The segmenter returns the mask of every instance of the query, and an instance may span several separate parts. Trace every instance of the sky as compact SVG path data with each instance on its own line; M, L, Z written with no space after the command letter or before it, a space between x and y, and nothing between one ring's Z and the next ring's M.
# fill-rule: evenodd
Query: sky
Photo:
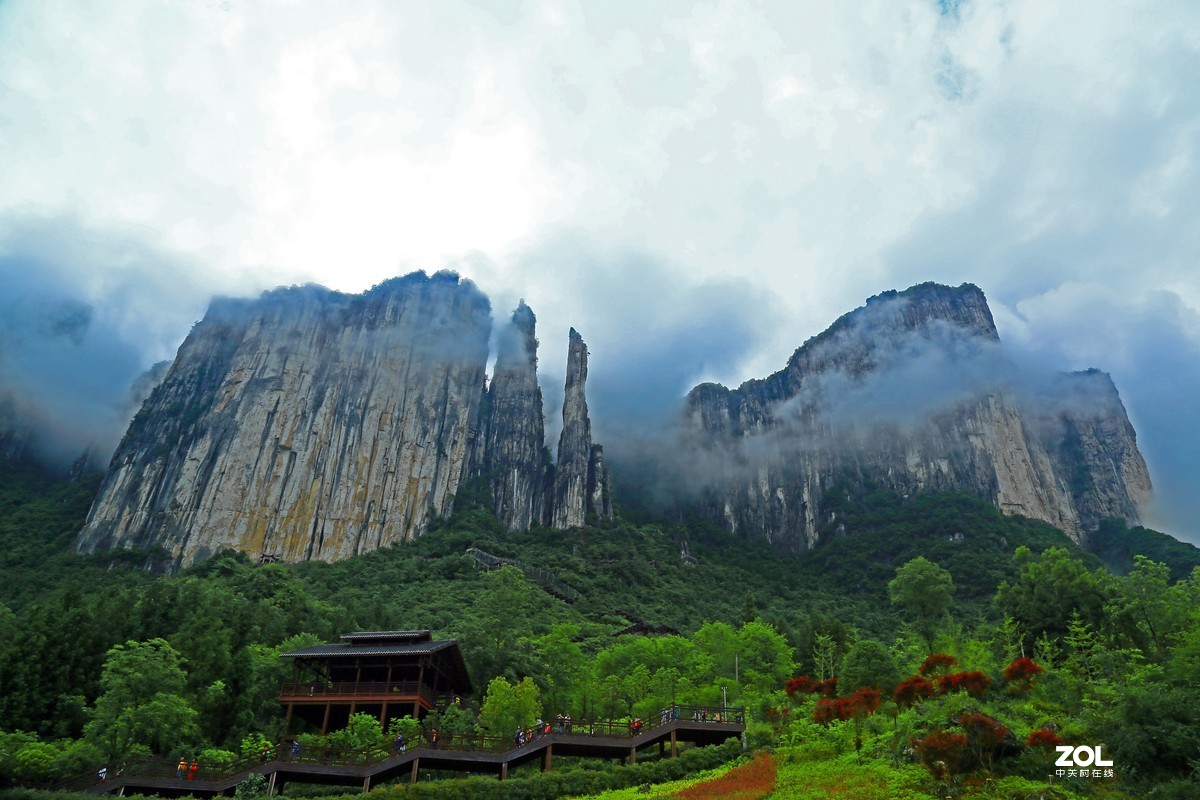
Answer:
M579 329L592 351L589 388L598 436L622 411L673 403L700 380L734 384L778 370L796 347L871 295L929 280L982 287L1010 357L1046 371L1095 367L1111 373L1133 421L1157 491L1150 524L1200 541L1200 269L1200 3L902 0L815 2L264 2L220 1L83 3L0 0L0 379L51 416L87 426L72 410L84 403L109 427L128 413L128 385L141 370L173 353L214 294L251 295L276 285L311 282L353 292L414 269L454 268L488 293L499 318L524 297L538 315L544 383L552 400L564 369L568 326Z

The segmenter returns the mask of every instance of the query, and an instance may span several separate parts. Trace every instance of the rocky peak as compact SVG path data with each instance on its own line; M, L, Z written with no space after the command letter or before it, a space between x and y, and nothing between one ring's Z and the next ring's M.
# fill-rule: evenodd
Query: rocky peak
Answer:
M569 332L569 343L563 407L563 426L558 445L558 457L555 465L551 517L551 526L558 528L578 527L584 525L589 512L602 517L612 517L611 506L602 500L598 507L594 498L607 498L607 477L605 473L602 449L594 451L585 390L588 365L588 350L580 334L572 327Z
M823 520L822 493L833 480L869 481L905 495L922 490L964 490L993 500L1003 511L1045 520L1080 538L1104 516L1117 516L1135 523L1150 491L1149 477L1115 388L1103 373L1091 372L1052 381L1040 395L1014 391L1002 376L1011 370L999 349L995 325L982 291L968 283L956 288L927 283L877 295L798 348L782 371L731 390L715 384L698 385L687 397L687 446L701 448L694 462L720 465L693 481L707 487L710 512L731 529L764 536L792 550L813 546Z
M543 400L536 374L537 361L536 316L522 300L499 332L494 375L488 393L488 414L481 466L492 488L493 508L497 516L509 530L525 530L544 521L546 509L544 485L547 465L544 455L544 431Z

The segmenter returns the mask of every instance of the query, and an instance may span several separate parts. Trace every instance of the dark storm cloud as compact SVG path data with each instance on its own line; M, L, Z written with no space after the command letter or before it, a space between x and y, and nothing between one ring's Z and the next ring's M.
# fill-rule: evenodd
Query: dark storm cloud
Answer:
M71 218L29 219L0 221L0 391L10 396L20 422L33 427L36 454L61 467L90 447L101 464L106 461L145 390L134 385L152 364L172 355L191 321L197 318L207 299L195 284L195 265L130 237L88 230Z

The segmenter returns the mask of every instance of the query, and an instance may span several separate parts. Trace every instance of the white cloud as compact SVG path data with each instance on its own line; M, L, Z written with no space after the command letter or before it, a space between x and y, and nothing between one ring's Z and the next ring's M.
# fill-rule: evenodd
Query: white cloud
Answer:
M701 303L706 285L737 285L742 297L771 296L775 304L740 332L756 339L697 369L697 376L735 382L776 369L798 344L871 294L927 280L978 283L995 303L1003 335L1021 340L1047 360L1138 351L1119 339L1095 346L1087 313L1054 305L1097 287L1141 310L1171 292L1185 321L1200 305L1197 172L1200 167L1199 8L1194 3L970 2L943 16L934 0L677 4L567 2L398 4L387 2L195 2L70 5L8 0L0 11L0 217L67 214L94 228L136 226L153 243L204 266L198 283L241 291L310 279L355 291L406 269L458 262L497 298L528 297L543 323L543 341L556 348L574 323L595 351L633 345L615 333L639 325L611 253L636 251L690 302ZM543 258L546 252L589 261L597 280ZM1114 335L1138 336L1151 317L1135 313ZM1180 342L1196 342L1196 327L1179 323Z

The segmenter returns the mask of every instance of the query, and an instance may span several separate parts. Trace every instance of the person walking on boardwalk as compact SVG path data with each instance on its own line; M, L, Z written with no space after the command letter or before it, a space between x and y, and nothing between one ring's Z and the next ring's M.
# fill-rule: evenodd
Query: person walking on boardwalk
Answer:
M196 775L199 767L198 761L197 759L193 759L188 769L188 780L195 780Z
M394 743L394 754L399 754L405 752L406 746L403 733L398 733Z
M181 780L183 779L188 768L188 763L185 757L182 755L177 766L177 779Z

